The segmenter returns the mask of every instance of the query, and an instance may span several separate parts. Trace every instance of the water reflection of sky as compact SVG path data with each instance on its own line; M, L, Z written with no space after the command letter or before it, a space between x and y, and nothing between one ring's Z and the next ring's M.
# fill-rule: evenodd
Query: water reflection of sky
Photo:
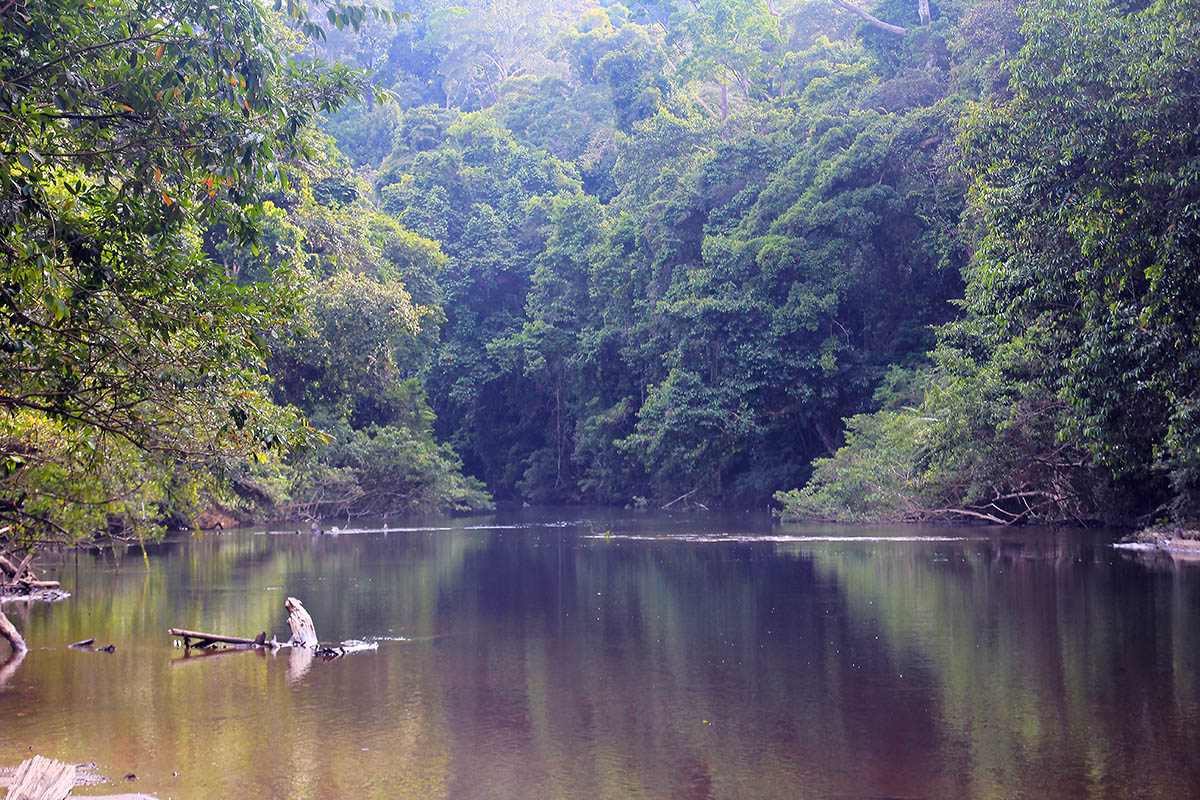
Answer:
M0 686L0 765L14 765L29 751L99 765L105 775L138 774L134 789L174 798L230 796L427 798L1200 797L1200 639L1192 622L1200 601L1200 571L1161 554L1116 552L1105 534L1049 531L999 533L985 528L780 526L767 520L687 515L540 513L532 510L500 518L345 524L335 536L226 534L155 545L148 573L138 552L67 555L58 571L75 595L59 606L6 607L34 648ZM379 649L324 663L288 651L187 657L164 632L171 626L248 635L285 632L283 597L302 597L323 639L378 641ZM65 644L92 636L119 649L111 655L66 650Z

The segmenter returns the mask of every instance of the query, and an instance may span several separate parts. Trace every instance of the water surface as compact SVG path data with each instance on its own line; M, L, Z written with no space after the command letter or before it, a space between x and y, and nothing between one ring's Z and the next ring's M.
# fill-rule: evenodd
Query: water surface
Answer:
M0 668L0 766L13 766L31 751L75 762L95 761L105 776L138 775L120 787L172 798L260 797L293 798L1186 798L1200 796L1200 569L1161 554L1115 551L1104 532L1004 531L970 527L884 528L777 525L760 518L566 511L533 512L404 526L354 523L366 532L324 536L264 531L188 537L149 547L149 571L137 551L66 554L57 574L73 597L57 605L5 605L32 647L24 661ZM286 632L284 598L302 598L323 640L378 640L379 649L324 663L293 653L234 652L196 658L173 646L169 626L247 635ZM66 644L89 637L118 648L113 654L68 650ZM78 794L114 792L104 785Z

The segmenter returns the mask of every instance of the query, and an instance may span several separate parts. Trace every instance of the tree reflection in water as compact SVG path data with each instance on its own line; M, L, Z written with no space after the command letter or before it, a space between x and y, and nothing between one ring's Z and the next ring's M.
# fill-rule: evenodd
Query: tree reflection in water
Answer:
M61 575L77 592L68 603L34 608L23 626L34 650L0 694L0 764L16 763L27 747L60 758L98 762L112 774L138 773L141 789L180 798L243 794L277 797L612 798L713 798L845 796L999 797L1198 796L1200 776L1193 754L1200 743L1200 636L1189 620L1200 603L1200 572L1111 550L1103 534L1043 531L995 534L976 528L932 528L926 541L871 541L872 534L912 536L913 529L782 528L747 518L619 515L599 511L592 524L547 525L580 517L530 512L493 529L423 530L326 537L229 534L156 547L149 572L86 556ZM324 639L379 639L380 649L327 662L300 663L301 651L200 660L183 670L164 630L173 625L236 633L284 632L283 599L302 597ZM87 635L118 643L112 657L86 658L63 647Z

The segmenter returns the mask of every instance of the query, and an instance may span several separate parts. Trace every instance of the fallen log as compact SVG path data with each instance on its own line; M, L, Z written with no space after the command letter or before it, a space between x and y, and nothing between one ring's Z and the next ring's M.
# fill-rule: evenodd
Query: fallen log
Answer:
M4 555L0 553L0 577L11 578L17 576L17 566Z
M109 782L95 772L96 767L94 763L75 765L72 768L73 778L72 783L74 787L89 787ZM18 773L23 775L31 768L25 764L34 759L29 759L17 768L0 768L0 790L9 789L6 799L13 797L12 791L17 782ZM88 800L156 800L150 795L135 793L124 793L113 795L90 795ZM34 756L50 763L60 763L38 756ZM72 767L68 765L61 765L63 774L66 772L65 767ZM29 797L23 789L20 797ZM39 798L45 795L34 795Z
M0 610L0 636L8 641L14 653L22 653L26 652L27 648L26 644L21 634L12 624L4 614Z
M267 640L265 631L261 633L254 639L193 631L174 628L170 628L167 633L183 639L185 649L208 647L216 643L222 643L249 646L272 646ZM196 640L195 644L190 643L192 639Z
M300 671L301 675L314 655L324 660L339 658L349 653L377 649L379 643L354 640L343 641L340 645L322 647L317 637L312 619L300 600L289 596L284 604L289 614L287 621L293 635L285 645L292 648L293 654L305 653L308 659ZM275 649L281 646L274 638L268 641L264 632L253 639L175 628L169 628L168 633L173 636L182 638L185 649L205 649L217 643L223 643L246 647L254 646Z
M25 557L13 572L14 577L18 577L27 571L31 578L33 577L31 571L29 571L29 565L33 558L34 554L31 550Z
M4 555L0 555L0 576L13 583L21 583L36 582L35 574L30 566L33 559L34 554L30 552L18 565Z

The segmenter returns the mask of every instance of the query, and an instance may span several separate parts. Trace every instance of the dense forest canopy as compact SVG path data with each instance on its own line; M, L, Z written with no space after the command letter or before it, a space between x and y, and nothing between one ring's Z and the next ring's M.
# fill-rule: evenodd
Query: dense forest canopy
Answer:
M0 32L0 242L5 274L0 293L0 517L25 539L139 532L202 518L383 513L484 507L492 501L762 507L774 496L789 515L825 518L982 518L997 522L1193 520L1200 511L1198 266L1200 11L1187 0L863 0L667 0L624 4L588 0L378 0L374 4L268 8L247 0L194 3L7 2Z

